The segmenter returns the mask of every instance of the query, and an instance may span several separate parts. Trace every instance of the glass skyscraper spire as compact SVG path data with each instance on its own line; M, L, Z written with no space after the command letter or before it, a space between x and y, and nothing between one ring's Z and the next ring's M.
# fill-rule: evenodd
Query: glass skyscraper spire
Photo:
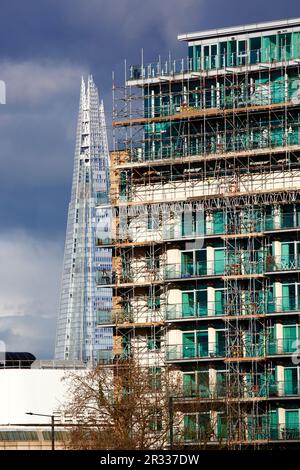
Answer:
M101 241L109 236L110 230L110 209L108 197L109 179L109 155L103 101L99 102L99 95L92 76L88 76L87 85L82 78L76 141L71 200L69 205L63 268L60 305L57 325L55 355L55 359L78 360L89 362L96 361L100 351L104 351L101 356L109 357L112 346L112 330L108 327L96 328L100 316L111 310L112 294L111 288L97 287L97 277L107 276L111 271L111 251L101 247Z

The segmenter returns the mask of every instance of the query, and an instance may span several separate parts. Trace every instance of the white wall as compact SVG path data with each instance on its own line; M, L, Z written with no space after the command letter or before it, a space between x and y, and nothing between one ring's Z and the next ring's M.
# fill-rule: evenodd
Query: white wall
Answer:
M33 412L45 414L51 414L59 409L67 397L67 391L68 387L67 380L62 381L62 378L66 376L66 370L44 369L2 369L0 373L0 425L9 424L42 423L50 423L49 418L45 417L30 416L25 414L27 412Z

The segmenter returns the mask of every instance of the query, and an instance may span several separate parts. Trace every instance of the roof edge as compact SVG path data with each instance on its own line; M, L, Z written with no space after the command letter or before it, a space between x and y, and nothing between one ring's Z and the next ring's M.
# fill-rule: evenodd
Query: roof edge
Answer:
M177 40L184 41L212 38L214 37L231 35L237 34L241 34L257 30L261 31L271 29L275 29L285 27L291 27L296 25L300 25L300 17L283 20L271 21L258 23L254 23L245 25L215 29L211 29L197 32L185 33L177 35Z

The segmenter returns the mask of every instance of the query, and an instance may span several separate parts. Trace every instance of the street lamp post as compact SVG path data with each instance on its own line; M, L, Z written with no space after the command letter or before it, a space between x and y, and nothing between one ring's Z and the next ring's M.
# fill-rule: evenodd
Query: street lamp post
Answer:
M39 416L51 418L51 450L54 451L55 449L55 436L54 419L54 415L47 414L43 414L30 412L26 412L25 414L35 416Z

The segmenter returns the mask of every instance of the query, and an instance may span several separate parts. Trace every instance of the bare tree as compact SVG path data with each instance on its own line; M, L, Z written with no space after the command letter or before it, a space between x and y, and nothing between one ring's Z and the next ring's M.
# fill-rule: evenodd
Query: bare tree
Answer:
M73 426L70 430L68 447L74 449L127 449L162 449L168 445L170 425L169 412L169 397L179 394L180 385L165 368L149 368L140 365L132 359L111 366L99 366L79 374L74 372L67 376L70 381L69 400L63 411L77 421L78 425Z

